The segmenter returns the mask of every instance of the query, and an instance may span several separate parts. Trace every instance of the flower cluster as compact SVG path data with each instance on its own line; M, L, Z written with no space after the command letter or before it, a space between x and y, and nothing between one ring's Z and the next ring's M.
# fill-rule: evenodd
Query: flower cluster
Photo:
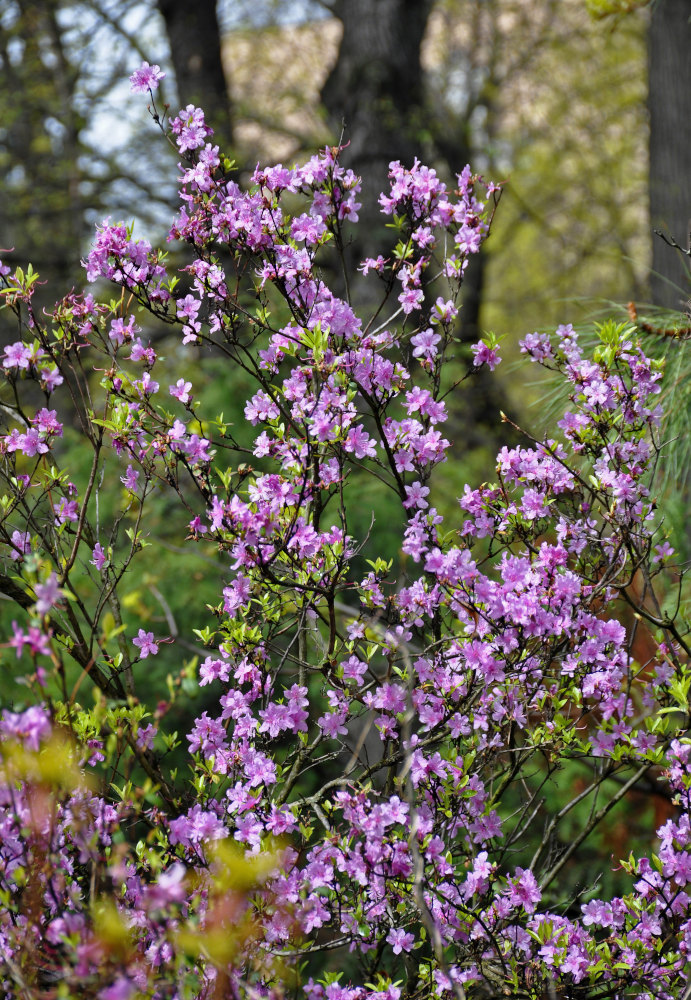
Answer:
M7 301L32 335L4 350L8 427L0 447L5 491L0 528L6 579L27 623L14 622L11 648L32 666L24 680L35 701L3 711L0 723L0 885L6 905L0 920L0 947L8 997L55 980L100 999L303 995L310 1000L397 1000L402 995L624 996L633 991L665 1000L688 995L691 859L688 647L680 623L659 608L671 546L659 538L650 483L657 452L659 369L625 327L604 323L595 352L585 349L571 326L523 339L521 350L568 386L569 405L550 437L500 449L490 483L464 490L452 517L435 484L453 446L445 363L457 337L463 272L488 236L498 190L464 169L452 192L429 167L393 163L381 206L396 232L391 254L360 264L381 289L381 303L367 316L327 285L324 259L342 254L358 212L359 179L328 148L302 166L257 169L247 191L229 176L201 111L189 105L170 125L181 159L181 206L169 236L186 244L191 259L169 280L161 254L122 225L103 224L85 264L89 281L109 280L132 294L104 308L91 295L66 297L43 325L21 274L1 273ZM146 707L136 695L145 671L184 644L133 618L123 588L130 567L152 543L143 528L160 485L182 510L179 542L214 552L224 568L215 607L198 607L202 708L181 733L192 782L161 752L176 745L171 702ZM663 774L669 812L649 848L621 862L623 888L602 899L595 884L574 884L574 864L618 801ZM206 412L193 367L171 370L145 338L146 312L181 329L176 358L212 351L251 382L239 427ZM54 457L67 417L51 397L63 378L71 384L92 467L75 485ZM397 567L377 553L377 522L361 527L367 477L386 487L402 533ZM497 342L488 337L465 355L466 375L499 362ZM121 503L108 526L98 499L106 467ZM48 405L20 404L18 392L33 382L43 389ZM153 93L161 71L144 66L132 86ZM633 622L653 625L643 658ZM85 684L93 685L95 708L76 699ZM82 372L89 363L98 374L98 392ZM68 688L68 660L80 671Z

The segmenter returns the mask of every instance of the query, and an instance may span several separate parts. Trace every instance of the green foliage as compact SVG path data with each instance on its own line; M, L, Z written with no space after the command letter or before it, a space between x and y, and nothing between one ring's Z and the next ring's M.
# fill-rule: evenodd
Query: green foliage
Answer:
M603 19L612 16L622 16L633 12L650 4L650 0L585 0L586 8L591 17L597 20Z
M526 64L496 93L497 143L491 162L495 176L507 171L507 182L490 247L488 286L495 290L487 299L482 321L500 332L527 331L539 325L550 327L566 317L579 322L599 299L645 298L650 242L647 216L646 83L645 23L639 18L624 18L611 33L589 20L581 2L561 2ZM520 43L513 37L511 42L524 52L528 40Z

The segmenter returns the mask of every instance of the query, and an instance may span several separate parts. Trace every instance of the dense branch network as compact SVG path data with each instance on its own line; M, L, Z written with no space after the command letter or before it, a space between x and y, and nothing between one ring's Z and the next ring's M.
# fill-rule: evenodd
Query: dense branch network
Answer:
M17 606L10 647L30 662L27 706L2 713L1 884L6 906L0 921L6 996L39 997L49 983L79 984L82 997L215 997L303 995L310 1000L396 1000L400 997L686 996L690 862L687 628L662 607L672 547L660 541L649 483L658 452L660 366L646 357L629 326L605 323L595 353L587 356L571 326L524 338L521 351L568 383L571 401L552 438L500 450L492 482L463 492L456 524L434 507L435 472L447 459L448 390L500 360L491 336L462 352L458 302L467 264L487 238L500 191L465 168L452 191L425 165L393 163L380 205L393 235L390 254L360 264L381 293L369 317L327 287L320 264L328 253L343 259L349 227L357 222L359 180L329 148L300 166L257 169L246 192L235 181L199 109L190 105L169 123L181 160L181 208L169 232L190 254L178 277L167 274L165 256L122 224L103 223L85 263L88 282L113 282L122 292L106 306L91 293L66 295L46 321L32 307L35 273L2 267L2 295L23 333L2 355L2 594ZM215 550L225 575L214 605L200 608L198 681L207 705L184 734L191 782L169 760L178 740L166 723L174 698L153 715L140 699L146 660L184 638L133 627L125 602L127 579L154 543L146 529L161 490L172 498L190 549ZM596 881L574 884L574 863L621 800L664 774L675 811L658 831L659 850L621 861L627 891L599 899ZM164 390L165 362L141 335L142 315L177 328L190 358L209 353L252 384L241 426L208 411L184 364ZM380 556L377 519L356 533L368 481L385 485L403 523L399 566ZM89 466L80 476L60 467L64 429L56 406L67 390ZM654 629L645 659L637 658L625 604ZM162 73L144 63L132 83L152 97ZM106 500L115 475L123 487L120 500Z

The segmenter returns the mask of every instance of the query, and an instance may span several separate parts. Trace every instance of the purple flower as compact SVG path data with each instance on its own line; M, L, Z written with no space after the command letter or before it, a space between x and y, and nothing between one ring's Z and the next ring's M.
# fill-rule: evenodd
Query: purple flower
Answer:
M297 241L303 241L309 244L317 244L326 231L326 227L324 223L321 219L315 218L307 214L303 214L292 221L291 226L291 236Z
M50 651L49 640L50 633L46 634L39 628L31 625L26 633L18 626L17 622L12 620L13 636L9 639L8 644L10 647L15 648L17 658L21 657L25 645L27 645L32 656L45 655L49 655Z
M376 258L365 258L359 266L358 269L366 276L371 269L378 273L382 274L387 261L381 254Z
M140 648L140 659L146 658L150 655L156 655L158 652L158 645L155 640L152 632L147 632L140 628L137 637L133 639L133 644Z
M358 659L356 656L352 656L342 664L343 674L344 681L353 680L360 685L368 669L367 664Z
M36 584L35 591L37 597L36 606L36 611L38 615L43 616L55 605L60 596L61 592L58 583L58 579L55 573L52 572L44 584Z
M348 731L344 724L346 716L344 712L330 712L318 718L317 723L324 735L332 739L336 738L340 735L345 735Z
M398 296L398 300L402 307L404 313L407 315L420 308L424 299L424 292L420 289L412 287L408 287Z
M542 895L532 871L517 867L515 879L510 880L505 891L511 905L518 907L522 906L526 913L534 913L537 904L541 901Z
M7 346L4 351L3 367L7 369L13 368L28 369L32 358L32 350L20 341Z
M136 734L136 742L138 747L142 750L152 750L154 745L154 738L158 730L155 724L149 724L145 726L140 725Z
M406 485L405 489L407 497L403 504L404 508L408 509L412 507L422 510L427 508L428 504L425 498L429 495L430 489L424 486L418 481L410 485Z
M118 978L109 986L100 991L98 996L100 1000L129 1000L136 992L136 985L130 980L123 976L118 976Z
M536 490L532 489L526 489L521 502L521 511L526 519L533 520L546 516L549 512L549 507L546 505L544 496Z
M144 61L139 68L130 76L131 93L145 93L149 91L153 92L158 89L159 82L167 75L159 69L161 68L157 65L150 66L148 62Z
M431 317L431 323L450 323L458 314L458 309L452 301L445 300L440 295L435 302L434 312Z
M5 710L0 721L0 731L5 738L21 739L29 749L36 751L39 747L40 742L50 734L51 724L45 708L41 706L33 706L21 713L15 713Z
M404 951L409 952L413 946L415 938L413 934L407 933L401 928L394 929L392 928L387 935L386 939L388 943L392 945L392 951L397 955Z
M263 830L262 824L257 819L253 812L249 812L242 817L239 817L236 822L236 831L234 835L235 839L241 842L247 843L255 853L261 848L261 837Z
M192 383L181 378L177 382L175 385L170 385L169 388L170 395L176 398L185 405L190 401L190 391L192 387Z
M501 361L498 351L500 349L496 346L492 347L481 341L471 346L471 350L474 356L474 364L477 368L486 363L492 372Z
M675 551L668 541L665 541L660 545L655 546L654 553L652 560L653 563L665 562L673 555Z
M200 687L212 683L213 680L218 679L226 683L229 679L230 663L225 659L209 656L203 662L200 667L200 678L199 683Z
M432 359L436 357L438 351L436 345L441 341L441 335L437 334L430 328L411 337L411 342L413 346L413 357Z
M190 744L190 753L201 752L206 757L216 756L218 752L226 746L226 734L223 722L219 719L211 719L206 711L195 721L194 729L187 737Z
M127 320L119 317L113 319L110 326L109 337L117 347L121 346L123 343L132 341L136 334L140 329L135 323L135 317L130 315Z
M197 844L205 840L218 840L227 834L222 822L214 812L202 810L200 803L195 803L189 813L169 822L170 840L172 844L180 843L186 845Z
M121 481L130 492L135 492L137 488L139 475L139 471L134 469L132 465L128 465L125 476L121 477Z
M68 522L76 522L78 519L78 505L77 500L69 501L63 496L59 503L54 508L56 517L55 524L59 526Z
M46 408L41 408L31 422L41 434L49 435L62 436L63 426L57 419L57 414L55 410L49 410Z
M153 379L148 371L145 371L142 376L141 380L134 383L135 387L144 395L149 395L157 392L159 388L159 383Z
M42 386L46 392L51 393L60 385L65 381L56 366L52 367L43 367L39 370L39 374Z
M132 343L130 356L130 360L137 361L142 361L151 366L156 362L156 352L149 346L145 346L139 338L135 338Z
M100 572L107 560L107 555L100 543L96 543L96 544L92 551L92 558L89 562Z
M29 532L22 532L14 530L11 537L11 543L13 547L11 554L12 560L17 561L21 559L23 555L28 554L31 550L31 536Z
M179 862L175 862L166 870L160 873L156 883L146 888L146 908L162 908L171 903L182 903L185 897L184 879L186 875L186 867Z
M179 116L171 120L171 128L177 139L178 150L182 153L204 146L205 138L213 132L205 123L204 111L189 104L184 110L180 111Z
M250 788L263 784L268 785L274 784L276 780L276 766L274 762L264 754L258 751L247 751L245 757L244 770Z
M8 450L18 450L28 457L32 457L39 454L46 454L49 450L48 446L36 429L32 428L24 434L19 435L16 440L16 447L8 447Z

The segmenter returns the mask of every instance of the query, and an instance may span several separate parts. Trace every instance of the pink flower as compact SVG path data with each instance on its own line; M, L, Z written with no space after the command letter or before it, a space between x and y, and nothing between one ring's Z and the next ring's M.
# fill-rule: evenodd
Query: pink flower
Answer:
M136 742L138 747L142 750L152 750L154 745L154 738L157 732L157 727L153 724L149 724L145 727L140 725L136 735Z
M63 377L59 372L57 367L45 367L40 369L39 373L41 381L42 387L49 393L53 392L54 389L63 383Z
M381 254L376 258L365 258L359 266L358 269L366 276L371 269L381 274L382 273L387 262Z
M19 450L28 457L32 457L38 454L43 454L47 453L49 449L47 444L43 441L39 433L36 429L32 428L17 438L17 449L12 448L7 450Z
M142 379L133 384L139 389L141 393L148 395L157 392L159 388L159 383L152 379L149 372L145 371L143 374Z
M326 713L317 720L317 723L324 735L331 739L335 739L340 735L346 735L348 731L344 724L345 720L345 712L333 712Z
M125 476L121 477L121 481L129 491L134 492L137 488L139 475L139 471L134 469L132 465L128 465Z
M654 553L652 560L653 563L664 562L673 555L675 551L668 541L665 541L660 545L655 546Z
M99 994L99 1000L129 1000L136 991L136 985L124 976L119 976L113 983L102 990Z
M53 506L56 517L54 523L58 526L68 522L76 522L78 519L78 504L76 500L69 501L63 496L58 505Z
M408 287L398 296L398 300L402 307L404 313L407 315L415 310L420 308L424 299L424 292L420 289L412 287Z
M432 329L429 328L411 337L411 342L413 346L413 357L433 359L437 353L437 345L441 339L441 335L433 333Z
M458 309L451 300L446 300L440 295L436 301L433 314L431 318L431 323L450 323L458 314Z
M179 115L171 121L172 133L178 137L177 142L178 148L181 153L203 146L206 136L212 134L212 129L205 124L204 112L190 103Z
M21 713L15 713L8 711L4 711L0 723L0 731L5 738L21 739L30 750L38 750L40 741L48 737L50 733L51 725L46 709L42 706L33 706Z
M498 351L498 347L490 347L481 341L471 346L474 357L473 363L477 368L486 363L492 372L501 361Z
M41 408L31 422L39 432L48 435L53 435L62 436L63 426L57 419L57 414L55 410L50 410Z
M156 360L156 352L149 346L145 346L139 338L133 339L130 356L130 360L137 361L144 361L149 365L153 365Z
M300 241L304 241L310 244L316 244L326 231L326 227L323 221L305 214L293 219L291 226L291 234L294 239Z
M522 906L527 913L534 913L537 904L541 901L542 895L533 873L517 866L515 877L508 882L505 893L512 905L518 907Z
M170 395L176 398L185 405L190 401L190 391L192 387L192 383L181 378L177 382L175 385L170 385L169 388Z
M92 551L92 558L89 562L95 566L98 571L102 569L107 560L107 556L100 543L97 543Z
M16 561L21 559L23 555L28 554L31 550L31 537L29 532L21 532L16 530L12 532L11 541L13 548L11 555L12 560Z
M154 636L152 632L146 632L140 628L138 632L138 636L133 640L133 644L140 648L140 658L144 659L151 655L156 655L158 652L158 644L154 641Z
M159 69L161 68L157 65L150 66L148 62L144 61L139 68L130 76L131 93L145 93L149 91L153 92L158 89L159 82L167 75Z
M45 583L35 585L35 592L37 597L36 608L37 614L42 616L47 613L56 603L59 598L61 592L58 585L58 579L55 573L51 573Z
M129 316L126 323L123 318L118 317L112 321L109 332L109 337L117 347L121 346L123 343L132 341L135 335L141 329L136 325L134 316Z
M387 935L386 939L388 943L392 945L393 952L397 955L404 951L409 952L414 944L414 935L410 933L406 933L403 929L398 928L396 929L391 929Z
M411 507L415 507L419 509L424 509L429 506L425 498L430 492L429 488L424 486L418 481L412 484L405 486L407 497L403 504L404 508L408 509Z
M160 874L155 884L147 887L146 892L146 902L149 909L162 908L171 903L182 902L185 897L184 879L187 871L181 862L176 862Z
M32 355L32 350L20 341L12 344L5 348L4 353L3 367L9 369L14 367L22 369L28 370Z

